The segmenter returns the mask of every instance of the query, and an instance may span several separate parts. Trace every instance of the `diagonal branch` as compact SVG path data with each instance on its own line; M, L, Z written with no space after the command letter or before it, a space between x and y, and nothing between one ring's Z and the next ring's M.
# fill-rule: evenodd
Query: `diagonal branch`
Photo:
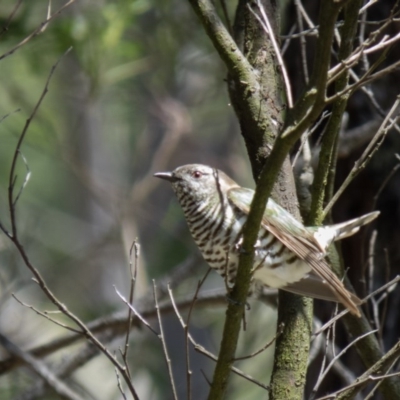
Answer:
M229 72L238 77L238 79L250 85L256 85L256 81L252 71L252 67L248 61L237 46L235 42L226 28L223 24L218 15L213 4L210 0L189 0L190 3L198 16L221 58L224 62Z
M83 400L83 398L79 395L56 376L50 368L41 361L37 360L34 356L22 350L16 345L9 340L6 336L0 334L0 343L8 352L24 362L27 365L40 377L58 394L64 399L75 400Z
M373 380L380 379L385 379L385 371L390 367L393 362L397 360L400 356L400 340L378 361L370 368L366 371L356 380L354 384L349 387L345 388L339 395L335 396L336 399L341 400L350 400ZM387 378L392 377L391 375L388 375ZM393 375L394 376L398 376L398 373Z
M319 161L312 187L312 201L309 218L307 224L312 226L321 225L323 221L322 217L323 211L323 205L326 195L326 185L333 184L334 176L329 176L330 180L328 183L328 176L330 171L335 169L337 146L337 140L340 130L344 113L347 105L347 97L343 96L335 102L322 140ZM339 53L339 60L346 58L351 52L353 47L353 43L357 30L358 12L362 3L361 0L350 1L345 8L345 18L342 30L342 38ZM336 83L335 88L335 92L341 91L347 86L349 78L349 72L341 76Z

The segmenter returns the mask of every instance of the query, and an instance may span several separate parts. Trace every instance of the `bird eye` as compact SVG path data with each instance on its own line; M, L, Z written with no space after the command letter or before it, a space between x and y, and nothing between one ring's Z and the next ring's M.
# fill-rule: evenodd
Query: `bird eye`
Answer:
M193 172L192 175L193 177L197 179L201 177L202 177L202 173L199 171L197 170Z

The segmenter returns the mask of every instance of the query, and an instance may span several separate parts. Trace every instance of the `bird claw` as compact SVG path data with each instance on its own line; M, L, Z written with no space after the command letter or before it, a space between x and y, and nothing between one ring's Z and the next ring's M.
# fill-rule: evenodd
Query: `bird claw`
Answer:
M244 250L242 245L243 243L243 238L241 237L234 247L236 251L240 254L248 254L250 253L245 250ZM263 250L260 240L257 240L256 244L254 246L254 251L257 252L257 250Z
M240 237L239 241L234 245L235 250L240 254L244 254L248 253L243 249L242 245L243 243L243 237Z

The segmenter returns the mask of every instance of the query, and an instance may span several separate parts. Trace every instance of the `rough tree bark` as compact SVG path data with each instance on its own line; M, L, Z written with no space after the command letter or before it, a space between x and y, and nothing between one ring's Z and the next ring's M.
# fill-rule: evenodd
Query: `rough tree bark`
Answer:
M240 0L237 8L234 26L234 31L236 42L258 75L259 88L258 97L259 105L256 111L257 119L253 120L255 116L245 112L246 106L246 98L237 90L234 78L229 75L229 91L232 103L236 111L256 182L277 137L282 129L287 105L283 103L284 93L282 77L282 72L279 68L275 50L270 37L255 16L256 9L252 12L249 7L251 3L245 0ZM279 295L278 324L283 324L284 328L282 334L277 338L274 368L271 383L271 397L282 395L282 385L285 398L303 398L308 359L310 338L312 330L312 300L281 291ZM271 196L297 218L301 220L296 192L294 178L289 156L287 155L280 171ZM279 38L279 13L275 1L268 0L261 3L271 24L275 38Z

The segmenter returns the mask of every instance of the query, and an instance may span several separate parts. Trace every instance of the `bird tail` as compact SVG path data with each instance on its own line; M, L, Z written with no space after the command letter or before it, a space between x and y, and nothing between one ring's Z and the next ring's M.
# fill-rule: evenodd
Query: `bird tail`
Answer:
M329 226L335 231L334 241L339 240L351 236L359 231L361 227L369 223L378 217L380 213L379 211L375 211L354 219L341 223Z
M340 240L344 238L348 237L358 232L361 227L369 223L379 216L380 212L379 211L375 211L360 217L344 222L332 225L327 226L315 227L309 228L312 232L315 242L324 254L329 245L334 241Z

